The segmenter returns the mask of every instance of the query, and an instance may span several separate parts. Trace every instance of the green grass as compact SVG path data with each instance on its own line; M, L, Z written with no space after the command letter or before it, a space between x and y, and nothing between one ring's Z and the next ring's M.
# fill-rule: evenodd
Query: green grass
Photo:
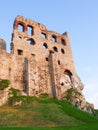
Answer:
M40 130L98 130L98 117L96 117L93 115L86 112L84 112L74 107L69 103L64 101L59 101L56 99L50 99L46 97L44 99L43 96L39 98L31 97L27 98L23 97L24 103L20 106L15 107L6 105L1 107L0 108L0 130ZM27 101L28 99L28 103Z
M1 127L0 130L98 130L98 124L91 124L91 125L77 126L68 126L54 127Z

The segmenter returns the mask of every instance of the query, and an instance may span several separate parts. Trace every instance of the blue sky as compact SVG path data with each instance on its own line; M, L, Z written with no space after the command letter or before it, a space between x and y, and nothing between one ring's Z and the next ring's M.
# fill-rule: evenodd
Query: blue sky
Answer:
M0 3L0 37L4 39L7 43L7 49L9 52L10 48L11 36L13 27L13 23L15 18L17 15L21 15L25 17L41 23L45 25L49 30L53 30L60 33L67 32L65 31L69 32L70 39L72 50L73 55L75 63L75 65L77 73L81 79L85 86L83 93L87 101L94 103L96 109L97 107L98 109L98 82L97 84L98 78L98 53L97 55L98 47L98 0L26 0L22 1L14 0L1 0Z

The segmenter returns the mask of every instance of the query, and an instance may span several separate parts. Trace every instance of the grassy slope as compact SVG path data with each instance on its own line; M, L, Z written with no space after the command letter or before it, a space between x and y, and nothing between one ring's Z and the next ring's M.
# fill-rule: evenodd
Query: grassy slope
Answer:
M37 126L42 127L54 127L58 130L62 130L66 128L68 130L74 130L73 128L75 128L75 130L89 130L87 129L89 125L90 125L90 128L93 126L94 126L92 130L94 130L94 127L95 127L98 128L97 121L98 123L98 119L89 113L83 112L75 108L71 105L68 103L64 101L57 101L56 99L40 98L35 98L29 103L24 103L21 107L17 107L5 106L0 107L0 126L12 127L16 126L14 127L33 127ZM34 128L34 130L44 130L45 128ZM23 130L33 130L33 128L23 128ZM3 130L5 130L5 128L0 128ZM50 128L46 128L48 130L48 129L50 130ZM8 129L9 130L9 128L6 128L6 130ZM19 129L15 128L18 130L21 130ZM60 128L57 128L55 127L59 127ZM95 124L93 125L91 125L91 124ZM22 130L22 128L20 129ZM95 130L97 130L96 128Z

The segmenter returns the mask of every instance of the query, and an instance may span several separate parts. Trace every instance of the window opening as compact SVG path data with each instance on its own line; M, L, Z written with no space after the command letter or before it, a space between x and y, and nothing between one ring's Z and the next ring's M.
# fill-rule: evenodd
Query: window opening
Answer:
M57 42L57 37L53 35L52 37L52 41L55 42Z
M61 49L62 54L66 54L65 53L64 49Z
M23 32L24 30L24 26L22 24L18 24L18 30L19 32Z
M68 82L66 83L70 84L68 83L72 84L71 83L73 84L72 74L67 68L64 72L65 75Z
M36 54L31 54L32 57L36 56L34 55Z
M22 40L22 37L20 36L17 38L20 40Z
M62 81L61 86L64 86L64 83Z
M48 47L47 43L45 43L44 42L43 47L47 49Z
M46 38L46 34L45 33L41 33L42 38Z
M65 74L69 76L71 80L72 73L68 70L65 70L64 73Z
M34 34L33 29L33 27L29 26L27 27L28 35L32 36Z
M36 94L38 94L38 91L36 91Z
M66 45L66 43L64 39L61 39L61 41L62 45Z
M50 61L49 60L46 56L46 61Z
M18 51L17 49L18 55L23 55L23 50L18 49Z
M60 65L60 61L58 59L58 65Z
M33 39L29 39L27 40L28 44L33 45L35 45L36 44L34 40Z
M57 52L58 52L58 48L57 47L53 47L54 51Z

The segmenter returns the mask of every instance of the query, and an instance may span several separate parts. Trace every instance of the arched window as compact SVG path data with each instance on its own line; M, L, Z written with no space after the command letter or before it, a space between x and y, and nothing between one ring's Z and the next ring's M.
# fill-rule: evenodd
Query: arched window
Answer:
M33 35L34 35L33 27L29 25L27 27L27 31L28 35L32 36Z
M44 42L43 47L47 49L48 47L47 43L45 43Z
M41 34L42 38L46 38L46 34L42 32Z
M52 40L53 42L57 42L57 37L54 35L52 35Z
M72 75L71 70L70 72L67 68L64 72L64 73L66 76L67 81L71 84L72 82Z
M66 45L66 43L64 39L61 39L61 41L62 45Z
M19 23L18 26L18 31L20 32L24 32L24 25L21 23Z
M54 45L53 50L56 52L58 52L58 48L55 46Z
M70 72L67 68L64 72L64 74L69 75L71 78L72 75L71 70Z
M36 44L34 40L32 38L27 40L28 44L33 45L35 45Z
M66 54L65 53L64 49L61 49L62 54Z

